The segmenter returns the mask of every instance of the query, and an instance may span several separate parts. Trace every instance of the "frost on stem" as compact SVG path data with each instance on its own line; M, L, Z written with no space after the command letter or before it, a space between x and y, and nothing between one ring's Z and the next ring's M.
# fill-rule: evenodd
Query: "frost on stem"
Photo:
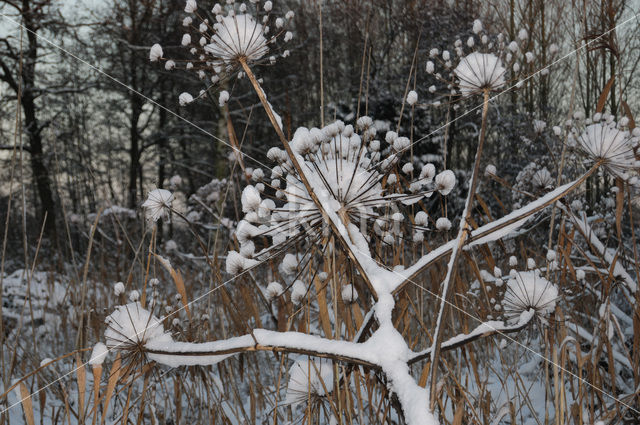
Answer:
M503 307L506 317L512 320L518 320L522 313L531 310L542 320L554 311L558 295L558 290L556 286L541 275L538 269L529 271L515 272L507 282L507 287L503 302Z
M169 191L164 189L156 189L149 192L147 200L141 205L145 210L146 218L150 220L155 221L167 214L171 207L171 204L174 198L173 194Z

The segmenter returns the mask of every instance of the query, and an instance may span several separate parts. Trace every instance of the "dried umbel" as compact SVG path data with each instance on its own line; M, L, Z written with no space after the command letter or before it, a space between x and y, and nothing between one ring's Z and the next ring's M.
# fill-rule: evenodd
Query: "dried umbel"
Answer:
M146 346L151 340L160 344L171 340L170 334L165 332L161 321L143 307L140 302L135 301L128 304L118 306L105 320L107 327L104 334L106 346L110 350L116 350L121 352L123 361L129 365L134 366L147 362L147 351Z
M447 91L443 93L437 93L438 89L435 84L429 88L429 92L438 95L459 95L464 98L505 88L509 81L518 81L536 71L535 67L535 53L524 49L534 47L528 39L527 31L521 31L516 39L509 42L503 34L493 35L486 32L480 21L476 20L473 25L473 34L464 41L458 38L452 50L431 49L426 64L426 72L433 75L437 80L446 85ZM549 50L551 56L557 54L558 50L557 46L553 45ZM540 73L546 74L548 70L544 69ZM437 100L434 104L441 103Z
M189 0L186 4L185 10L187 14L182 23L186 30L180 43L191 53L191 59L182 61L165 59L161 45L156 44L151 48L149 57L151 61L164 61L166 70L183 69L196 72L201 80L209 80L212 85L238 71L242 63L250 64L257 63L275 63L276 59L275 52L280 50L283 57L289 56L288 50L282 50L282 44L288 42L293 38L293 34L285 28L287 22L294 18L294 12L288 11L283 18L272 15L273 5L271 1L252 1L248 4L232 1L223 5L216 3L210 11L206 9L193 0ZM192 102L197 98L188 93L180 94L180 104L185 105ZM206 95L204 90L198 97Z
M369 252L370 245L393 247L403 238L423 243L423 232L428 228L429 216L422 210L412 222L402 211L405 205L411 205L438 192L443 196L449 194L456 183L454 172L446 170L437 175L433 164L426 165L408 185L398 180L404 173L410 180L413 169L407 174L410 163L402 164L401 153L410 142L392 131L386 134L384 142L376 139L376 130L370 117L362 117L357 124L358 132L351 126L338 121L323 128L298 128L290 144L310 184L325 210L335 213L344 226L346 235L360 251ZM294 245L298 248L320 246L326 251L332 250L331 229L307 190L286 152L278 148L270 148L267 157L278 164L268 173L254 169L252 179L257 183L244 188L241 199L244 218L238 225L236 232L241 256L250 259L262 260L284 253ZM285 257L282 267L284 275L297 275L311 258L303 252L299 258ZM239 256L233 253L226 262L240 263ZM227 267L227 271L241 271L243 267ZM406 231L416 233L405 238ZM256 249L259 244L264 244L263 249Z
M326 396L333 391L334 382L332 362L323 359L311 360L300 359L294 363L289 372L289 379L285 401L286 404L290 404L294 408L301 404L309 404L311 409L319 407Z
M128 304L119 306L105 319L107 326L105 333L106 346L112 349L125 349L130 346L134 345L143 344L151 339L163 337L164 333L164 329L162 323L150 312L142 307L139 302L132 302Z
M496 90L504 86L506 70L502 65L502 61L496 56L492 54L474 52L461 59L454 72L459 81L459 90L464 97L487 90L492 91Z
M639 167L639 162L636 158L631 135L628 131L617 127L615 122L599 122L588 125L582 131L576 139L579 148L595 163L599 163L613 175L621 178L625 180L629 179Z
M170 191L163 189L156 189L149 192L147 200L141 205L145 210L145 214L147 219L155 222L160 218L168 214L171 208L171 206L174 196Z
M522 314L532 310L540 319L545 320L554 310L559 295L557 287L547 279L540 275L540 271L536 269L529 271L513 272L510 278L507 282L507 287L503 301L503 307L505 314L508 318L517 320Z

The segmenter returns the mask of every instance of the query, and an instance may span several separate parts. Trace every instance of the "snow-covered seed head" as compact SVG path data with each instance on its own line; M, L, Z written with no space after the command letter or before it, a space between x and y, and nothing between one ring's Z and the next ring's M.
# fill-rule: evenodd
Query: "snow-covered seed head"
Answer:
M546 126L547 125L545 121L539 120L534 120L533 123L533 128L536 133L540 134L545 130Z
M419 211L415 216L414 220L416 225L422 228L426 228L428 225L429 218L426 212L422 211Z
M306 295L307 291L306 285L300 280L296 280L293 284L291 288L291 300L294 305L299 305Z
M545 167L533 173L532 180L533 184L537 189L546 190L552 189L555 185L555 181L546 167Z
M142 360L139 356L144 356L144 345L151 340L156 340L167 338L168 334L165 334L163 327L162 322L158 319L149 311L142 307L139 302L132 302L128 304L119 306L104 320L107 326L104 334L106 345L109 349L126 351L132 357L131 361Z
M163 50L160 44L155 44L151 47L150 51L149 58L151 62L155 62L162 58L163 54Z
M225 90L224 90L220 92L219 99L219 105L220 107L224 107L227 103L229 99L229 92Z
M492 91L502 87L505 83L505 76L506 70L502 65L500 58L492 54L474 52L462 58L454 72L459 81L459 89L462 95L465 97L488 90Z
M119 296L125 292L125 286L123 282L118 282L114 284L114 292L115 296Z
M366 253L375 242L383 241L392 246L404 235L413 235L414 231L405 227L415 227L422 232L427 226L428 218L425 213L419 214L415 226L407 217L403 208L431 195L437 188L432 183L436 170L432 164L427 164L420 174L420 179L407 185L393 183L399 181L398 171L402 170L406 175L402 179L411 179L414 175L412 163L401 164L401 151L409 145L409 139L388 131L385 140L393 149L382 149L379 140L373 138L375 128L374 121L369 117L361 117L356 123L359 133L354 130L354 126L338 121L321 128L300 128L296 130L290 144L316 196L322 205L322 210L335 215L333 219L345 225L347 238L360 250ZM272 147L266 156L277 164L270 173L254 170L249 174L253 184L245 187L241 196L242 211L245 215L239 223L235 234L240 244L239 252L229 252L226 265L229 274L237 274L246 269L247 260L261 261L276 255L283 259L279 268L281 273L294 279L308 267L310 262L320 262L322 255L314 247L322 245L327 252L334 249L332 229L308 192L297 169L293 167L286 151ZM455 179L446 176L453 173L447 172L438 179L439 189L444 195L450 191ZM303 250L308 246L310 254L299 256L286 253L293 244ZM318 244L327 239L329 243ZM258 190L262 185L266 191Z
M179 103L181 106L185 106L190 103L192 103L194 100L193 96L190 94L186 92L184 92L179 95Z
M235 14L222 17L218 22L213 25L214 33L210 40L210 44L205 45L204 49L213 59L221 64L232 65L241 60L249 62L254 62L264 57L269 50L267 45L268 41L265 31L265 27L259 23L250 15L246 14Z
M615 123L601 122L587 126L577 140L579 148L588 155L593 162L600 163L613 175L625 179L630 177L629 171L633 170L638 168L638 163L635 156L629 132L620 130L615 127Z
M507 287L503 301L503 306L505 314L509 319L518 319L522 313L532 310L542 320L554 311L557 299L559 294L556 286L552 283L540 275L539 270L516 272L507 282Z
M256 265L258 262L250 258L245 257L240 253L236 251L229 251L227 255L226 264L225 262L226 272L235 276L252 267Z
M291 275L295 275L298 270L300 263L297 256L293 254L288 254L283 257L282 263L282 270L284 274Z
M253 186L249 185L243 191L241 197L241 203L243 212L247 213L252 212L256 212L261 204L261 199L259 191Z
M285 404L289 404L294 408L300 404L305 403L316 405L325 397L333 391L334 379L332 362L324 359L310 360L300 359L294 363L289 372L290 377L287 388Z
M129 294L129 299L133 302L138 301L140 298L140 292L137 290L132 290Z
M472 29L475 34L479 34L482 31L483 27L482 23L479 19L475 19L477 20L474 20Z
M187 0L185 6L184 11L187 13L194 13L196 12L198 7L197 4L196 0Z
M269 284L266 289L265 293L265 297L270 301L275 299L281 295L284 291L283 285L276 281L269 283Z
M350 304L356 302L358 298L358 294L355 288L352 284L348 284L344 286L343 287L341 293L342 301L346 304Z
M294 35L284 27L293 18L294 13L287 13L286 20L272 15L273 2L261 3L252 0L253 10L248 10L248 4L243 2L227 1L225 5L216 4L210 11L214 19L205 18L196 1L190 0L185 3L185 12L189 14L180 23L186 31L182 36L181 43L193 57L188 61L172 61L164 65L167 70L178 68L177 63L184 64L184 69L196 72L201 80L208 80L213 84L219 83L223 78L244 75L237 70L245 63L250 65L259 62L275 62L275 56L269 56L269 52L275 45L277 41L284 43L290 42ZM163 57L162 48L157 44L151 48L149 57L151 61L168 60ZM185 105L195 100L181 95L180 104ZM203 91L198 97L204 97L207 91ZM288 50L281 56L288 57ZM270 26L276 30L270 31Z
M156 189L149 192L147 200L141 205L145 210L146 218L153 221L156 221L163 216L167 214L171 207L171 204L174 198L173 194L169 191L164 189Z
M437 219L436 224L436 228L441 231L446 231L450 230L452 226L451 222L448 218L444 217L441 217Z
M435 176L435 182L437 190L443 195L448 195L454 187L456 183L456 178L454 173L450 170L445 170Z
M494 164L488 164L485 169L485 176L493 176L497 175L497 170Z
M412 106L415 105L418 100L418 95L416 91L412 90L407 94L407 96L406 100L408 105Z

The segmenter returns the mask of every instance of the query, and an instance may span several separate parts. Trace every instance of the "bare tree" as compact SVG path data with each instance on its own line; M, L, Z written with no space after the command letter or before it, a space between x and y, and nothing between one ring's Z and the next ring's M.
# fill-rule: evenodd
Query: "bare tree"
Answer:
M42 131L50 125L51 120L42 120L38 99L53 87L43 88L48 83L35 70L45 54L37 35L49 30L56 30L62 28L62 18L51 0L24 0L20 1L4 0L0 2L0 9L20 25L20 29L7 36L0 39L0 79L8 85L22 108L24 129L29 143L22 149L30 154L30 165L36 185L43 216L46 212L46 232L51 237L55 237L56 227L55 197L47 164ZM12 28L19 28L12 23ZM13 148L8 145L2 148Z

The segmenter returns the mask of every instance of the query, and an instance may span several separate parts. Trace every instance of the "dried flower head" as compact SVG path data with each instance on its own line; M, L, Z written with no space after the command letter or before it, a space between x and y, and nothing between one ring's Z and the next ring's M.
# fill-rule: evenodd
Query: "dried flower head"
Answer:
M168 213L171 207L171 204L174 198L173 194L169 191L164 189L156 189L149 192L147 200L142 205L145 210L146 216L148 220L156 221L163 216Z
M532 181L535 188L541 190L545 191L553 188L556 182L555 181L546 167L545 167L533 173Z
M119 306L104 320L107 325L105 332L106 345L111 349L125 349L129 345L136 345L164 335L164 330L161 322L150 312L142 307L139 302L132 302L128 304Z
M234 14L222 17L217 23L213 24L214 35L210 37L210 43L204 46L204 50L212 56L216 60L218 65L230 65L239 60L245 60L249 62L255 62L262 58L268 53L267 40L265 35L263 26L259 23L249 14Z
M291 405L293 409L300 404L309 403L311 408L320 407L325 397L333 391L334 380L333 375L333 366L331 362L323 359L313 360L308 360L300 359L294 363L289 372L289 380L286 394L285 403Z
M465 41L457 39L452 50L430 49L429 58L426 64L426 72L432 76L446 87L446 91L438 93L435 85L430 86L428 91L436 96L449 98L453 95L459 95L464 98L480 93L497 90L504 87L511 80L520 80L536 71L535 64L536 55L532 52L525 49L535 47L527 37L511 41L507 40L504 34L493 35L488 33L479 20L475 20L473 24L472 33ZM435 106L440 105L440 99L431 103ZM554 50L552 55L556 54L558 50Z
M459 81L459 87L461 94L465 97L488 90L490 91L497 90L505 84L505 76L506 70L502 65L502 61L496 56L492 54L474 52L461 59L454 72Z
M540 275L539 269L529 271L515 272L508 281L506 290L502 305L506 316L510 319L518 319L523 312L533 310L538 317L543 320L547 316L554 311L558 294L558 290L555 285Z
M408 169L400 158L410 141L392 132L386 132L384 143L375 138L377 131L370 117L361 117L356 124L357 130L339 120L321 129L298 128L290 143L292 149L299 157L299 162L324 209L335 213L345 227L349 237L358 249L366 253L370 246L378 243L391 248L405 235L407 225L421 231L426 229L426 213L414 224L399 210L439 191L443 196L449 193L457 181L451 171L445 171L436 176L433 164L425 165L417 178L407 187L396 178L400 169ZM286 255L282 264L282 272L295 281L313 257L306 254L319 248L324 251L332 250L332 230L311 197L285 151L275 147L269 150L267 156L277 164L270 173L252 173L259 183L245 187L241 197L242 209L245 214L236 231L241 253L252 259L264 260L283 253L294 244L305 253L299 256ZM422 242L421 238L413 238L416 243ZM234 253L233 261L239 261ZM263 190L257 190L261 183Z
M152 341L161 343L172 340L170 334L165 332L161 321L154 316L151 312L147 310L138 302L132 302L128 304L119 306L106 318L107 329L104 334L106 345L110 350L117 350L122 352L122 359L126 364L135 365L144 363L147 359L146 350L146 344Z
M579 148L585 153L595 162L601 162L604 167L613 175L627 180L630 176L630 171L638 168L638 162L636 159L630 135L628 131L616 128L615 122L599 122L587 126L584 130L577 138Z
M207 80L213 85L236 73L242 64L267 63L273 64L277 59L274 55L268 54L281 48L281 44L291 41L293 33L285 29L286 22L294 18L294 12L287 12L284 18L273 16L273 2L264 2L261 8L259 2L252 1L250 6L244 3L229 1L224 5L216 3L209 13L198 6L194 0L190 0L186 3L185 12L189 15L181 22L187 32L183 34L181 44L188 49L192 57L188 60L169 60L162 58L162 46L154 45L150 52L150 61L166 60L166 70L183 69L196 72L200 79ZM184 105L192 102L199 97L206 95L206 91L202 91L197 97L181 95L179 104ZM288 51L283 51L282 56L288 56Z

